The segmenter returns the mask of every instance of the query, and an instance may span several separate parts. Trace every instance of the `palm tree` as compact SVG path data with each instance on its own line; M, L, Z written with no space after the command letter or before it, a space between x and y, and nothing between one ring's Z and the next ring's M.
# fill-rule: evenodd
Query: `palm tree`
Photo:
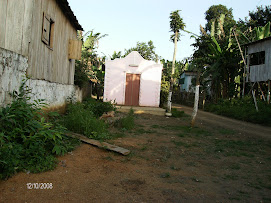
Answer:
M175 72L175 66L177 47L177 41L179 41L180 35L180 30L184 30L185 26L185 24L179 14L180 9L175 11L171 12L170 17L170 31L174 33L175 34L171 35L171 40L174 41L174 52L173 57L172 68L170 84L170 88L168 98L167 111L167 115L170 116L171 116L171 100L173 88L174 80L173 76Z

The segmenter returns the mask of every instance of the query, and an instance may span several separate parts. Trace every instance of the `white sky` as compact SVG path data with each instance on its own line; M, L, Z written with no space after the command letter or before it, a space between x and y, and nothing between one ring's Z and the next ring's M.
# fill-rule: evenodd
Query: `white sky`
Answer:
M169 16L172 11L181 10L180 15L183 19L186 25L185 29L194 33L199 34L199 29L200 23L203 27L206 23L204 14L210 6L221 4L233 9L233 15L235 20L244 19L249 13L249 11L255 11L257 6L264 5L271 5L271 0L184 0L109 0L68 0L71 8L85 32L94 29L94 33L108 34L108 36L100 40L98 52L100 56L111 56L114 51L123 51L132 47L135 47L137 42L147 42L151 39L154 44L156 53L163 58L172 61L174 44L169 39L171 35L169 25ZM193 49L191 45L195 40L191 39L189 34L183 33L181 40L178 44L177 56L177 60L181 60L192 55Z

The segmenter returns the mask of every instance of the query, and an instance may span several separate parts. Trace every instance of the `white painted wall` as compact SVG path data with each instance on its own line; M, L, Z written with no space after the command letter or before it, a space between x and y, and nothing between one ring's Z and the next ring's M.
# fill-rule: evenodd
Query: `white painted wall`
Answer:
M8 94L14 91L18 91L21 84L23 78L25 78L27 68L28 68L27 58L21 55L5 49L0 48L0 106L4 106L12 101L12 97ZM47 81L43 80L29 79L26 84L32 89L31 102L38 99L45 99L45 102L50 106L58 106L63 105L68 97L73 97L77 101L82 101L82 91L77 87L73 85L67 85L58 83L54 83Z
M150 106L159 107L160 97L161 78L162 72L162 65L155 62L146 60L137 52L133 51L128 55L125 58L106 61L105 64L105 73L104 96L104 101L113 101L121 105L125 105L126 73L136 74L141 74L140 81L139 106ZM135 65L138 67L133 67L129 65Z

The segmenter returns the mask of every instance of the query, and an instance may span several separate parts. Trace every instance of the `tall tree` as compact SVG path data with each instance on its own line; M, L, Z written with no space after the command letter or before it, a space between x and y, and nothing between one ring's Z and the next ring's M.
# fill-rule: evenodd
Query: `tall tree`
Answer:
M173 88L174 82L174 78L173 76L175 72L175 65L177 49L177 41L179 41L180 37L180 31L185 29L185 24L179 14L180 9L175 11L171 12L170 17L170 31L174 33L175 34L171 35L171 40L175 39L174 40L174 51L172 64L172 68L170 84L170 89L168 97L167 114L170 115L171 115L171 101Z
M226 32L225 34L228 35L227 30L229 30L229 28L234 26L236 22L235 21L233 17L232 10L232 8L229 9L225 6L220 4L218 5L214 5L209 8L205 13L205 18L207 22L205 28L205 29L207 32L211 32L211 28L212 24L214 24L215 20L217 23L215 23L215 30L220 29L218 24L219 24L218 18L219 19L221 15L222 14L224 14L225 15L224 22L223 22Z
M250 11L249 14L249 18L246 18L245 20L245 24L253 29L255 27L264 26L269 22L271 21L271 6L264 6L266 7L261 6L256 8L258 9L255 11Z
M136 47L131 48L127 50L125 49L124 57L126 56L133 51L138 51L141 56L145 59L147 60L151 60L158 61L159 59L158 55L155 52L155 47L152 41L151 40L146 43L144 42L137 42L137 43Z

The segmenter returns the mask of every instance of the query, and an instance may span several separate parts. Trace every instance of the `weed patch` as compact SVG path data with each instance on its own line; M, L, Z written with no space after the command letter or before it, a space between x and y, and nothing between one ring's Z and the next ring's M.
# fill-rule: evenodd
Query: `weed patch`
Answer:
M185 111L178 111L176 108L172 108L171 113L172 113L172 117L179 118L183 117L187 117L187 115L183 112Z
M122 118L115 123L115 126L126 130L130 130L134 128L135 123L134 122L134 110L131 108L127 116L123 118Z
M271 105L269 105L265 102L261 100L257 100L259 110L258 113L255 109L253 98L249 97L246 97L242 99L221 100L216 104L209 104L205 106L205 110L211 112L228 117L246 121L260 124L264 125L271 126Z
M63 118L63 123L65 127L69 130L78 133L82 134L90 138L100 140L109 139L109 134L107 128L107 126L103 120L101 120L97 119L94 113L89 108L88 104L82 103L77 103L73 104L69 104L67 107L67 112L65 116Z
M66 129L55 122L47 120L49 116L44 113L41 108L46 106L42 100L38 100L33 103L29 103L31 91L25 84L27 80L24 80L20 88L19 93L13 92L13 99L12 103L3 108L0 109L0 179L4 179L19 171L25 170L35 173L53 169L56 166L57 160L54 155L61 155L73 149L79 142L74 139L65 136Z

